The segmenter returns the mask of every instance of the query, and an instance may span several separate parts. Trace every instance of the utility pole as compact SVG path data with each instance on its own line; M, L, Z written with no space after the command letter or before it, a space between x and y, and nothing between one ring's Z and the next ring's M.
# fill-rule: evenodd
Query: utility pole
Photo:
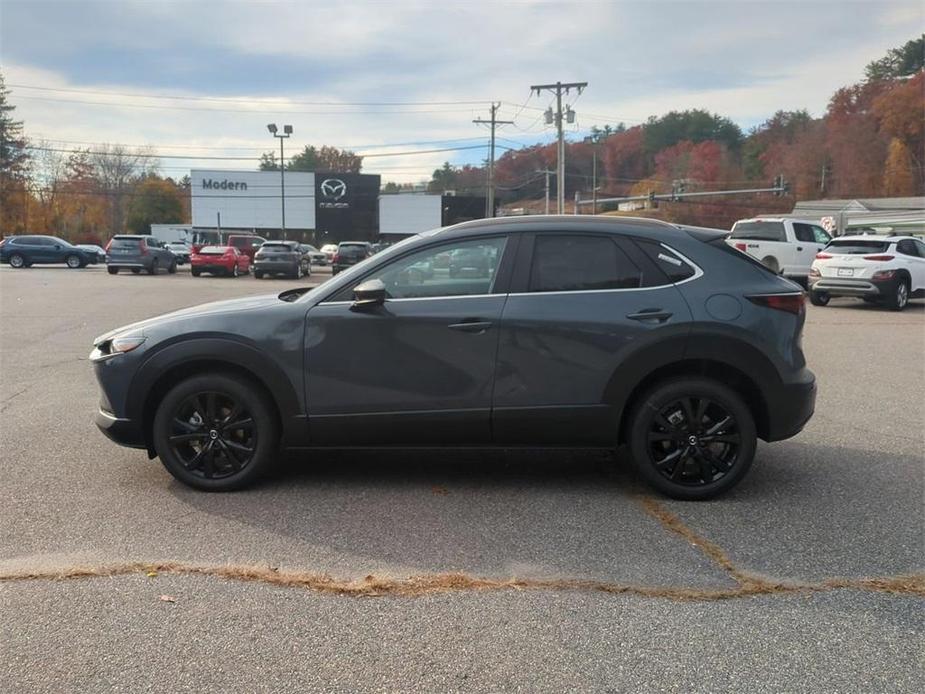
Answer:
M536 92L538 96L543 90L554 92L556 96L556 111L554 115L547 111L547 123L551 125L552 118L557 126L558 136L557 165L557 214L563 214L565 205L565 170L564 165L565 153L563 123L565 116L571 124L574 120L574 112L569 108L564 117L562 106L562 93L568 94L571 89L577 89L580 95L588 82L580 82L564 83L558 82L554 84L531 85L531 93Z
M494 201L494 170L495 148L495 137L496 125L513 124L513 121L507 121L497 120L496 115L500 105L499 103L492 103L490 110L491 116L490 120L478 119L471 121L476 124L489 124L491 129L490 144L490 153L488 167L487 213L485 216L489 218L494 217L495 208Z
M593 161L592 168L592 215L596 215L597 209L597 193L598 189L597 180L597 161L598 147L601 141L600 133L596 133L584 138L584 142L590 144L592 148Z
M285 176L284 153L283 140L289 138L293 132L293 127L290 125L283 125L283 134L278 134L278 129L275 123L267 124L268 131L280 141L280 163L281 185L281 236L284 241L287 237L285 219Z
M556 172L546 169L541 170L537 170L536 173L541 173L545 174L545 214L548 215L550 210L550 175Z

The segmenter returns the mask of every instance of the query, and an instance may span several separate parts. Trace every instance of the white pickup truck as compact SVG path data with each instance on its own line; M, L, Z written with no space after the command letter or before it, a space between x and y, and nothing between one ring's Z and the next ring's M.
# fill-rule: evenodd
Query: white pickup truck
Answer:
M816 255L831 240L831 236L817 221L775 217L762 217L736 221L726 242L731 246L754 257L771 270L805 285L811 266Z

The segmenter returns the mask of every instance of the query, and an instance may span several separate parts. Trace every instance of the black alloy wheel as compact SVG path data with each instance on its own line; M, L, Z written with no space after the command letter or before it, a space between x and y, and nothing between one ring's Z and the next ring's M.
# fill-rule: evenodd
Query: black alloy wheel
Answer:
M162 401L156 413L153 432L155 448L163 464L174 477L190 486L209 491L230 491L250 484L269 469L277 443L277 426L272 407L259 385L231 375L215 373L193 377L174 387Z
M154 259L149 269L148 268L148 273L151 275L156 275L158 270L159 263L157 259Z
M635 465L648 482L670 497L686 499L702 499L714 496L732 487L742 478L752 462L756 446L756 433L753 417L747 406L737 393L721 383L705 379L686 379L659 385L645 396L631 418L630 445Z

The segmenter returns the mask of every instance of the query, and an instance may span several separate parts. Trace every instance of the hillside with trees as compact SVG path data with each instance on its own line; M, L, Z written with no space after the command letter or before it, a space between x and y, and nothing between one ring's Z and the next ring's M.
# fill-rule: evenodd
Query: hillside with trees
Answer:
M768 187L779 174L789 183L789 196L776 197L769 194L660 203L659 209L642 211L668 220L726 228L736 219L759 213L791 211L795 200L826 198L902 197L925 194L925 78L925 34L893 50L867 66L863 80L835 91L825 112L817 119L805 110L779 111L746 133L727 117L701 110L675 110L638 125L612 124L592 128L590 140L566 143L566 199L591 197L593 161L596 153L598 197L668 193L679 184L687 191ZM141 231L156 222L188 222L190 211L190 178L174 179L160 175L157 155L152 151L105 144L87 149L63 150L46 143L29 141L0 74L0 234L29 232L55 234L73 241L103 241L114 233L130 230ZM556 147L553 142L507 150L496 161L496 192L500 204L536 212L543 210L545 170L556 169ZM350 150L310 145L290 158L286 170L360 172L363 158ZM454 191L458 194L485 194L486 167L445 165L435 170L426 185L428 192ZM275 153L267 152L254 164L261 170L279 170ZM417 187L385 181L382 193L397 193Z

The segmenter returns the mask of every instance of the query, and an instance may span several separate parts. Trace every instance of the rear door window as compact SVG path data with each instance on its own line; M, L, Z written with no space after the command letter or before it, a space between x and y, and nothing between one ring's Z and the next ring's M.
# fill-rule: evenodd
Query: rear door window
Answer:
M639 288L642 282L642 272L618 246L614 240L606 236L567 234L538 234L535 240L528 290L534 292L586 291L593 290Z
M812 243L816 243L816 238L813 232L812 226L808 224L798 223L793 223L794 233L797 240L803 242Z
M729 238L736 239L757 240L782 242L786 241L786 234L783 222L761 221L737 223Z

